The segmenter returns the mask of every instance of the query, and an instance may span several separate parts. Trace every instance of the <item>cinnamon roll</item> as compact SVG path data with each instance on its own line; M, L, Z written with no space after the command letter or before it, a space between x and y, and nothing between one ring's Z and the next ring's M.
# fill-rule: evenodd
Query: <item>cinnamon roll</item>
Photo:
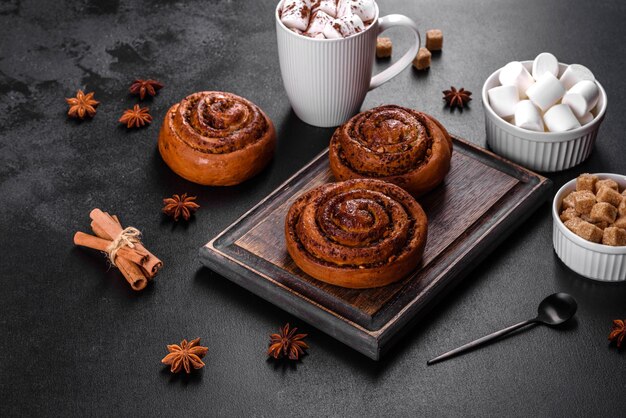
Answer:
M431 190L441 183L449 170L452 153L452 141L446 129L434 118L421 112L394 105L385 105L358 114L343 125L337 128L332 137L329 150L330 166L335 178L342 180L357 178L376 178L396 184L417 197Z
M413 197L399 187L383 181L371 179L356 179L343 182L325 184L305 193L295 201L288 211L285 224L287 250L297 266L312 277L331 284L351 288L367 288L383 286L401 279L416 268L422 258L427 236L427 219L423 210Z
M165 117L159 136L159 150L162 157L169 167L180 176L193 182L205 185L222 186L238 184L252 177L262 170L272 158L276 141L276 133L272 122L260 108L246 99L230 93L209 91L192 94L170 108Z

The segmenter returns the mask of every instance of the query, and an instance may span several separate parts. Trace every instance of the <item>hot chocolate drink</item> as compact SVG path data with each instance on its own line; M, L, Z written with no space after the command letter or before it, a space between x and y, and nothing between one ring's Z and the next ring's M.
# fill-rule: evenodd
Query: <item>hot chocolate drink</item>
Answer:
M301 35L318 39L330 39L345 38L364 31L373 21L376 16L377 7L374 0L281 0L279 7L279 14L281 22L289 29Z

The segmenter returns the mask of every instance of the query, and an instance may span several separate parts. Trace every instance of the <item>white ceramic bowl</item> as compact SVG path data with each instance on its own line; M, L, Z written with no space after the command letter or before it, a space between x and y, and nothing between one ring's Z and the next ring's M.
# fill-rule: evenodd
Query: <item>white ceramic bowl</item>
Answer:
M571 269L582 276L599 281L612 282L626 281L626 246L615 247L591 242L584 239L575 234L566 227L559 217L562 201L565 196L576 189L576 178L567 183L557 192L552 205L553 227L553 246L558 257ZM626 176L614 174L598 173L597 176L601 179L612 179L620 185L620 189L626 187Z
M499 117L490 106L487 91L499 85L499 69L489 76L482 89L482 100L485 111L486 134L488 146L496 153L519 164L536 171L549 172L561 171L572 167L582 162L591 154L599 128L604 118L607 105L607 97L605 91L599 82L600 96L599 101L592 113L595 117L593 121L579 128L565 132L536 132L519 128ZM522 63L530 72L532 68L532 61L523 61ZM559 63L559 78L568 65Z

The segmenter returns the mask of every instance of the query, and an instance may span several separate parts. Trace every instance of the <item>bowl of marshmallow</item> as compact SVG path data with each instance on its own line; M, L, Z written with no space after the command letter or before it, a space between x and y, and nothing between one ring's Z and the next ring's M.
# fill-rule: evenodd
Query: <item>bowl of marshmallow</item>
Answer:
M590 155L606 111L607 103L606 92L588 68L578 64L567 65L559 62L553 54L543 52L532 61L515 61L509 63L489 76L482 89L482 96L485 113L487 144L496 153L533 170L545 172L554 172L568 169L582 162Z

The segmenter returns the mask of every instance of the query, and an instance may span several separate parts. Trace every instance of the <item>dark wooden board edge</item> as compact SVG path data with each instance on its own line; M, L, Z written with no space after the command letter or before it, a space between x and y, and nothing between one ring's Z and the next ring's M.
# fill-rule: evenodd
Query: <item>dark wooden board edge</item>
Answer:
M248 280L249 270L216 249L214 243L235 225L261 208L263 203L286 187L309 169L326 150L319 154L309 163L279 186L273 192L247 212L206 245L200 249L200 258L204 265L245 288L365 355L376 360L391 347L427 312L426 308L433 300L439 300L457 284L479 263L531 215L537 207L543 203L551 190L551 181L468 141L455 137L463 146L476 149L476 151L487 154L482 162L501 170L501 166L490 160L487 155L503 163L511 169L511 174L517 177L523 176L528 182L536 178L537 183L533 191L514 208L508 215L492 226L490 234L494 234L499 238L489 241L483 238L464 256L464 265L456 264L447 272L446 280L438 280L418 302L410 303L380 330L370 331L330 311L311 300L293 292L285 286L268 278L264 280Z

